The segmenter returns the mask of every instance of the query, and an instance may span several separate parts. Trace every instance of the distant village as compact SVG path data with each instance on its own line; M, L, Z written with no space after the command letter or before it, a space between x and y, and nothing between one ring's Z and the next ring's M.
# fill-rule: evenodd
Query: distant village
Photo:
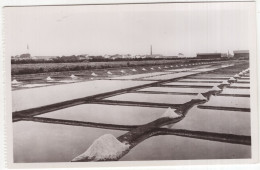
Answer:
M151 45L150 54L146 55L137 55L125 54L103 55L96 55L96 56L85 54L76 55L64 56L33 56L29 53L21 54L22 55L11 56L12 63L24 63L25 61L42 62L80 62L101 61L117 61L132 60L153 59L176 59L187 58L210 59L233 58L233 57L241 59L248 59L249 57L249 50L239 50L233 51L234 56L229 53L230 52L226 53L199 53L194 57L186 56L182 53L177 54L179 55L173 56L166 56L159 54L153 54L152 47Z

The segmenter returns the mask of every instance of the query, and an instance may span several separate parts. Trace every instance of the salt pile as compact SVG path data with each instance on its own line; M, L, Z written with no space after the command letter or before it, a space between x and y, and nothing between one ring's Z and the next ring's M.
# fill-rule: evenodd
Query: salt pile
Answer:
M154 68L151 68L151 70L154 70Z
M237 75L241 76L245 73L241 72Z
M161 118L167 117L168 118L176 118L182 116L180 115L173 111L174 110L169 107L161 116Z
M15 79L12 81L12 84L20 84L22 82L20 82Z
M109 70L107 73L108 74L112 74Z
M234 77L235 78L239 78L240 77L237 73Z
M134 69L132 69L133 72L134 70L134 72L138 70Z
M77 79L78 77L72 74L70 77L73 79Z
M218 86L214 86L212 89L212 90L217 91L221 91L221 90Z
M207 100L206 96L205 98L201 93L197 93L199 94L193 99L202 100Z
M104 160L109 159L115 159L119 157L124 151L128 150L130 146L127 144L122 143L116 139L113 135L109 134L105 134L94 141L92 145L82 154L73 159L72 161L78 161L86 159L91 159L94 161Z
M141 69L144 71L146 71L146 69L144 68Z
M93 76L97 76L97 74L93 72L91 75Z
M225 80L221 83L224 85L226 85L231 84L226 80Z
M124 72L126 71L122 70L119 72L126 73Z
M172 65L169 67L174 67Z
M175 112L169 107L161 116L161 118L177 118L181 116L182 115L180 115ZM167 128L172 128L174 124L169 124L167 125L163 126Z
M237 80L233 77L232 77L228 80L233 81Z
M166 65L164 68L168 68Z
M53 79L49 76L45 79L48 81L53 81L55 79Z

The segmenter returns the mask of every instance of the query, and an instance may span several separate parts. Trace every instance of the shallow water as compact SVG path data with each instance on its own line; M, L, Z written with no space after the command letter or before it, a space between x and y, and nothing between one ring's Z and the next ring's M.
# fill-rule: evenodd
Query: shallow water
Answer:
M107 98L105 98L109 100L126 101L144 102L156 103L160 103L175 104L182 104L187 102L196 97L195 95L176 95L158 94L150 94L132 93L126 93L124 94L115 96Z
M174 88L164 87L148 87L150 88L145 88L137 91L144 91L159 92L173 92L188 93L203 93L208 91L212 89L210 88L178 88L172 87Z
M61 125L45 123L29 122L25 122L21 121L13 124L14 142L13 146L14 152L14 162L18 163L19 162L69 162L75 157L84 152L92 143L96 139L105 134L111 134L117 137L125 133L124 131L121 131L102 129L73 126Z
M89 122L95 122L112 124L131 125L139 125L147 123L155 120L159 118L166 110L167 109L159 108L140 107L124 106L107 105L97 104L84 104L82 105L76 106L47 113L36 117L43 117L59 119L70 120L82 121Z
M125 156L120 161L127 161L132 160L130 161L147 160L188 160L209 159L226 159L251 158L251 147L249 146L233 144L224 143L190 138L174 136L157 136L146 140L134 148Z
M85 97L102 93L109 92L122 89L151 83L153 81L130 81L108 80L98 80L94 81L76 83L59 85L43 87L13 91L12 94L12 110L15 111L23 110L38 107L56 103Z
M248 94L249 96L250 92L250 89L236 89L230 88L227 88L223 89L224 90L220 93L223 94Z
M212 83L202 82L183 82L179 81L181 82L176 82L166 83L163 85L187 85L202 86L213 86L221 84L222 83L214 83L210 82Z
M212 106L227 107L244 108L250 108L250 98L248 97L240 97L224 96L212 96L208 102L202 105L207 106Z
M234 87L250 87L250 83L233 83L229 86Z

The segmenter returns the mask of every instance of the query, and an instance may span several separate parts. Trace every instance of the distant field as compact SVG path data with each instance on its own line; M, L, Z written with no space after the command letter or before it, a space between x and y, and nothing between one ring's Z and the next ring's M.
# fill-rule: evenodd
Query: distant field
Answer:
M11 75L30 74L40 73L55 72L72 71L87 70L98 69L107 68L111 68L132 67L137 66L154 65L167 64L188 63L193 63L199 61L197 60L192 59L188 60L155 60L135 61L123 61L103 62L89 62L69 63L47 63L27 64L12 64L11 67Z

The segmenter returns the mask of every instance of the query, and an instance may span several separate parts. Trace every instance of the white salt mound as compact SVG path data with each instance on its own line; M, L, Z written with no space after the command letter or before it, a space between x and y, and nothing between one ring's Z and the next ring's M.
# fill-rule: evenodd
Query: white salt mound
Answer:
M97 76L97 74L93 72L91 75L93 76Z
M120 71L123 73L125 73L125 71L123 70Z
M234 77L231 77L229 80L233 81L236 80Z
M236 78L240 77L237 73L234 77Z
M231 84L226 80L225 80L221 83L225 85Z
M160 69L161 69L161 67L157 67Z
M161 116L161 118L166 117L171 118L175 118L180 117L180 115L174 112L174 110L169 107Z
M133 69L131 70L135 72L136 70L137 69Z
M70 77L74 79L76 79L78 77L72 74Z
M17 84L22 83L20 82L15 79L12 81L12 84Z
M154 68L151 68L151 70L154 70Z
M217 86L214 86L212 89L213 90L218 91L222 90Z
M199 94L193 99L203 100L207 100L206 96L205 98L201 93L197 93Z
M55 79L53 79L49 76L45 79L48 81L53 81Z
M103 160L108 159L115 159L119 157L122 153L128 149L129 149L130 145L122 143L116 139L113 135L109 134L105 134L94 141L90 147L82 154L73 159L72 161L76 161L81 160L85 158L93 159L93 161Z
M113 74L109 71L106 73L111 74Z
M141 69L144 71L147 69L143 68Z

